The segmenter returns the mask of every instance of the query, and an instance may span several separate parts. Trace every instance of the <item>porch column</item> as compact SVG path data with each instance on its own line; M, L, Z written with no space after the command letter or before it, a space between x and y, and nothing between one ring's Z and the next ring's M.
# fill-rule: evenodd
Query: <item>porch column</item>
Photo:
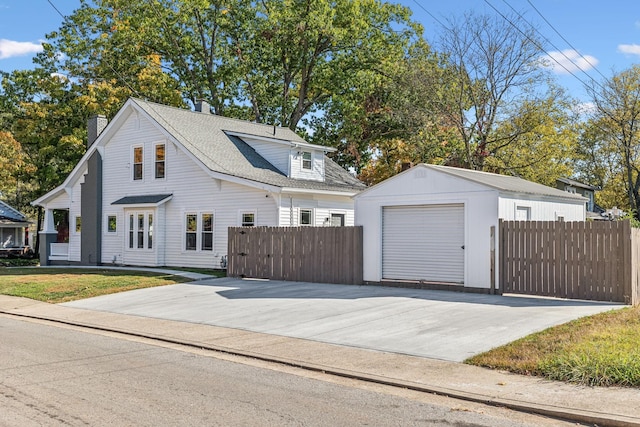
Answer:
M45 266L50 264L49 260L49 256L51 252L51 243L55 243L57 240L57 233L55 226L52 209L45 209L42 229L39 233L40 245L39 243L40 259L40 265Z

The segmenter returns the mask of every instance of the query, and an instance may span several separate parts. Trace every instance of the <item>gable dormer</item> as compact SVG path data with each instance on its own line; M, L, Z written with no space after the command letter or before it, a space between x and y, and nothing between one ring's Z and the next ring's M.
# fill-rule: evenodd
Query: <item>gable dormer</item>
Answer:
M324 152L312 149L308 147L298 147L290 150L289 155L290 172L289 174L289 178L318 181L324 181L325 170L324 157Z
M289 178L325 182L325 154L336 149L327 147L307 143L247 134L228 130L224 133L237 137L241 139L250 146L261 156Z

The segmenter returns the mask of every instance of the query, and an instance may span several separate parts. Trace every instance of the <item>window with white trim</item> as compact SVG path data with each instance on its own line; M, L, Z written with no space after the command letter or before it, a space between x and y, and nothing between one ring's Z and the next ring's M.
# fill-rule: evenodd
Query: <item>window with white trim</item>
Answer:
M133 165L132 170L132 180L143 180L143 146L137 146L133 147L132 164Z
M256 216L255 212L242 212L241 215L241 226L255 226L256 224Z
M202 213L201 216L201 249L204 251L213 251L213 228L214 218L212 213Z
M309 151L305 151L303 152L302 153L302 169L311 170L312 168L312 153Z
M136 212L128 212L126 216L127 218L126 222L127 228L126 233L128 242L126 243L129 250L149 250L153 249L153 213L150 211L138 211Z
M197 214L186 214L185 233L185 250L190 251L195 251L197 248Z
M76 216L75 219L75 232L77 233L81 233L81 225L82 223L81 216Z
M529 221L531 218L531 209L530 207L522 206L517 206L516 209L516 213L515 220L518 221Z
M311 209L307 209L301 208L299 211L299 225L312 225L313 219L313 210Z
M117 233L117 216L115 215L108 215L107 218L107 232L110 233Z
M330 225L333 226L344 226L345 224L345 214L343 213L331 213L330 220Z
M184 251L213 251L213 242L214 216L213 212L205 212L199 213L191 212L185 214L185 240Z
M156 144L155 147L155 179L164 179L166 170L165 163L166 159L165 158L166 153L165 150L165 144Z

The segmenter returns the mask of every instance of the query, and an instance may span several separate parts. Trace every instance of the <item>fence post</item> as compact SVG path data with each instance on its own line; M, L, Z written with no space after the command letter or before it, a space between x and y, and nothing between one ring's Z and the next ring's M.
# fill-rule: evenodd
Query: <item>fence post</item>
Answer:
M490 230L490 294L495 294L496 277L495 265L495 235L496 227L491 225Z

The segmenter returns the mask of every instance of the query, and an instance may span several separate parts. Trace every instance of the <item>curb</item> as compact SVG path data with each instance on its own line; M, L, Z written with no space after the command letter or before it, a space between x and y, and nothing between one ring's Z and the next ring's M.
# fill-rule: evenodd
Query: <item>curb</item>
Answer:
M640 421L621 415L604 414L599 412L552 406L519 401L511 399L488 396L476 393L391 378L379 375L369 374L275 356L267 356L263 354L221 346L209 345L187 340L180 340L154 334L137 332L91 324L42 316L22 314L0 309L0 314L17 317L45 321L106 332L116 333L146 339L213 351L231 355L251 358L262 361L269 362L336 376L390 386L408 389L419 392L430 393L471 402L502 407L521 412L536 414L568 421L591 424L601 426L624 427L640 427Z

